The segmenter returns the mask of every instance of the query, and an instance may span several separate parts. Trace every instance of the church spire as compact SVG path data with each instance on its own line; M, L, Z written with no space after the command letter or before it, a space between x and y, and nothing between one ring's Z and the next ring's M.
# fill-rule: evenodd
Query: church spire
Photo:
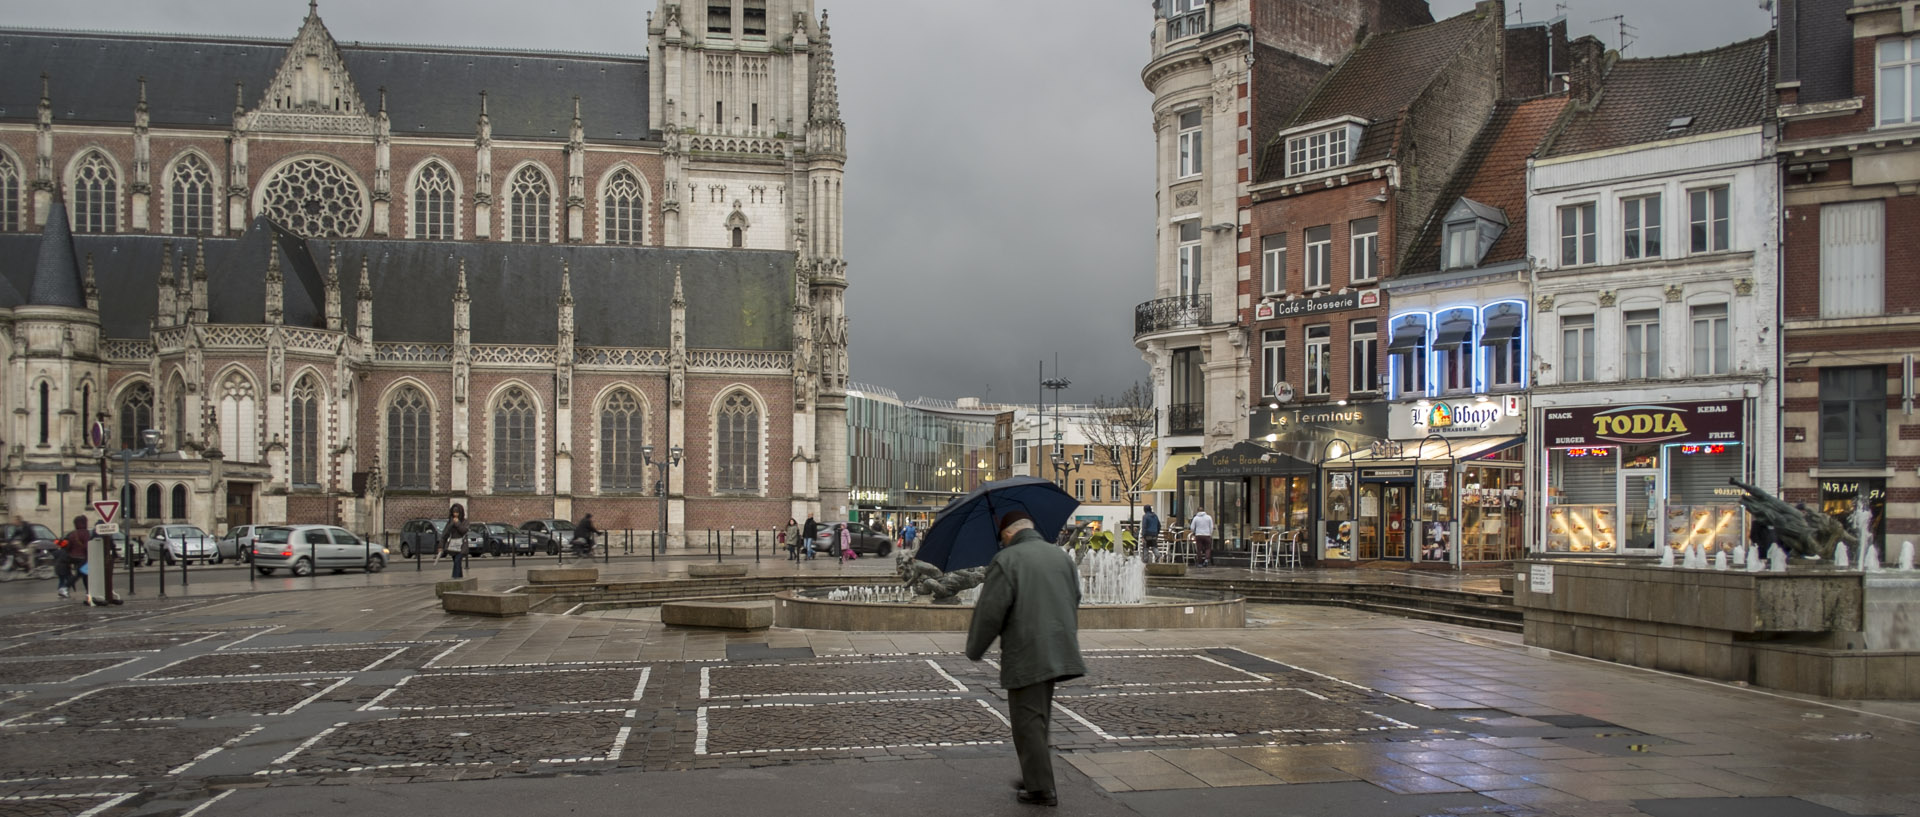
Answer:
M157 283L158 290L156 323L160 326L169 326L175 322L174 312L177 291L173 269L173 241L165 240L162 245L161 258L161 266Z
M85 272L83 282L83 295L87 309L97 312L99 308L99 295L100 291L97 282L94 265L94 256L92 252L88 252L86 256Z
M810 94L810 121L815 124L838 124L841 119L837 93L837 74L835 68L827 13L823 11L820 18L817 35L810 47L810 62L812 70Z
M338 266L339 254L337 246L330 254L325 280L325 314L326 328L331 331L340 331L342 327L342 297Z

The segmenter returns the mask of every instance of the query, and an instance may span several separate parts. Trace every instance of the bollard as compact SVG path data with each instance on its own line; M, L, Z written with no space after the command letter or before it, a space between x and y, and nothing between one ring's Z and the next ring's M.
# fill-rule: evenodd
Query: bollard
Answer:
M133 550L135 546L131 531L126 531L127 551L125 558L128 573L127 580L127 592L129 596L136 594L134 585L136 573L134 569ZM27 557L31 558L30 552Z
M188 555L184 539L182 541L183 548L180 563L182 569L181 585L183 592L188 585L188 565L191 560Z
M611 541L610 532L603 531L598 534L602 540L603 564L610 564L610 559Z
M761 561L761 532L757 527L755 530L755 545L754 549L755 561L757 563Z
M729 537L727 542L729 554L732 555L737 554L737 533L734 526L729 525Z

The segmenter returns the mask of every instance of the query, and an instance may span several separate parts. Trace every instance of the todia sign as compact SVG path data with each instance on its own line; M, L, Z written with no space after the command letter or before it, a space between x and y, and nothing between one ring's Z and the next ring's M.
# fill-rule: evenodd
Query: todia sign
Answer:
M1611 445L1707 443L1737 443L1741 441L1744 418L1744 403L1738 399L1721 401L1564 408L1548 409L1543 417L1548 448L1589 447Z

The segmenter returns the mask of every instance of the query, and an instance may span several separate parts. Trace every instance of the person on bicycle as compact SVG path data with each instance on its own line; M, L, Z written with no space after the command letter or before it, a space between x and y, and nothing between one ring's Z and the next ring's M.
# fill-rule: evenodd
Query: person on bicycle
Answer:
M594 526L592 513L584 515L575 528L572 544L575 554L582 558L590 557L598 533L598 529Z

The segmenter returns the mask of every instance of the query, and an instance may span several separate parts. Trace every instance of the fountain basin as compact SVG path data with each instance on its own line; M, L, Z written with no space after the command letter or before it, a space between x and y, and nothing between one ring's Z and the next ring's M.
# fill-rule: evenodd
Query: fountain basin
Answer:
M847 631L899 631L908 632L967 631L973 612L972 605L935 605L929 600L898 602L835 601L823 597L823 591L788 591L774 594L774 622L776 627ZM1206 629L1240 628L1245 626L1244 598L1196 595L1174 595L1161 592L1138 604L1112 605L1083 605L1079 610L1080 629Z

